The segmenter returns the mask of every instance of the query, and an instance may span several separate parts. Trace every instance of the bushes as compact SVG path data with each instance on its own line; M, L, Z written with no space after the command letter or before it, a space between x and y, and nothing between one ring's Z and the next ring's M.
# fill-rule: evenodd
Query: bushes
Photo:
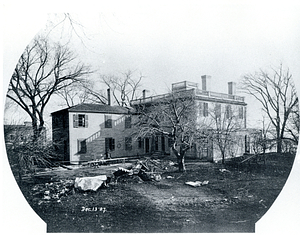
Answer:
M34 173L37 167L51 167L55 159L53 152L53 148L51 142L46 143L37 141L35 142L30 141L26 142L21 142L9 144L6 145L7 154L8 158L13 174L18 182L22 184L22 179L24 174L29 174Z

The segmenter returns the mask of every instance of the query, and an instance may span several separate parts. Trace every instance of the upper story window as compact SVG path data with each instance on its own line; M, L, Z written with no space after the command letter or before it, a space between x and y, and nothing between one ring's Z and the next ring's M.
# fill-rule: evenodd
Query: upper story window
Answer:
M231 118L232 116L232 109L231 105L227 105L226 108L226 109L225 113L226 111L225 115L227 119Z
M87 128L88 126L88 115L84 114L74 114L73 117L73 126L74 128L83 127Z
M216 104L215 107L215 117L217 118L221 118L221 104Z
M85 127L86 122L85 117L85 115L81 114L79 114L78 117L78 126L81 127Z
M131 116L125 116L125 129L131 128Z
M105 115L105 128L112 128L112 115Z
M208 115L208 103L204 102L200 102L202 103L199 103L199 116L207 117Z

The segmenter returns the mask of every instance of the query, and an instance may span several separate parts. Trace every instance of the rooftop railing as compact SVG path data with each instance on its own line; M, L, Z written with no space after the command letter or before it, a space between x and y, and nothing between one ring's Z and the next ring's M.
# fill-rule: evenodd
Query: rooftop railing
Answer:
M215 92L209 91L198 90L200 89L196 90L196 95L202 95L211 97L215 98L226 99L240 101L244 102L244 97L235 95L228 94Z
M171 92L173 93L168 93L160 95L147 97L133 100L132 99L131 104L134 105L144 103L148 103L156 101L162 99L171 98L175 93L177 97L191 95L199 96L210 97L225 100L232 100L237 101L244 102L244 97L240 96L222 93L214 92L197 89L191 88L193 89L178 90Z

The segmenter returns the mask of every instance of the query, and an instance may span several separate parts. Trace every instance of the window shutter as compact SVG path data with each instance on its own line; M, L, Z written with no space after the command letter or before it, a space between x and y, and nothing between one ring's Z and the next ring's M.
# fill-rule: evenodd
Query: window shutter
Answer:
M88 128L88 115L85 115L85 127Z
M77 114L73 114L73 127L76 128L78 127L78 115Z

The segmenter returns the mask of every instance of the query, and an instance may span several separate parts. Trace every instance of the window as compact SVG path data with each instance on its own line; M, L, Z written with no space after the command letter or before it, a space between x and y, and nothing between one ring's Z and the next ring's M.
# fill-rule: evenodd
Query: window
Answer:
M215 107L215 117L217 118L221 118L221 104L216 104Z
M127 129L131 128L131 116L125 116L125 129Z
M115 149L115 139L111 138L105 138L105 152L112 151L116 150Z
M201 116L203 115L203 103L199 103L199 114L198 112L199 116Z
M85 115L79 114L78 117L78 126L81 127L85 127Z
M165 138L163 135L161 138L161 150L164 152L166 148L165 147Z
M74 128L83 127L87 128L88 126L88 115L82 114L74 114L73 117L73 126Z
M125 150L129 151L132 150L132 138L130 137L125 137Z
M226 118L228 119L232 117L232 112L231 105L227 105L226 108Z
M244 111L243 107L239 107L239 119L243 119L244 117Z
M199 116L203 116L206 117L208 116L208 103L204 102L204 103L202 102L200 103L199 104Z
M105 128L112 128L112 116L110 115L105 115Z
M154 139L155 147L155 151L158 151L159 145L159 143L158 136L155 136Z
M81 139L80 141L80 139L76 142L78 142L78 153L86 153L87 151L86 140L85 139L83 140Z

